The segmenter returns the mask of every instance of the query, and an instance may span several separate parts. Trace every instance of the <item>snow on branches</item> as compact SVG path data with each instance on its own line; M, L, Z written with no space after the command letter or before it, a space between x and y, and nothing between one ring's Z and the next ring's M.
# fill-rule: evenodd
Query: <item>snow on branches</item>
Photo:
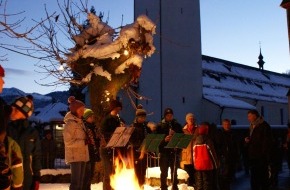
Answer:
M45 64L38 64L39 67L44 70L48 77L54 77L58 80L47 85L51 86L61 85L68 83L84 86L88 86L88 90L92 107L96 115L102 114L104 109L107 107L106 102L117 97L118 92L123 89L131 92L130 87L134 86L135 88L141 73L142 63L145 58L149 57L155 52L155 48L153 44L153 35L155 34L156 26L147 16L141 15L136 18L136 21L130 24L116 28L112 28L108 23L102 21L102 16L97 16L94 11L88 9L87 1L68 0L64 1L57 0L58 10L50 14L45 5L45 17L37 22L37 18L32 18L37 23L26 31L21 33L18 29L23 20L10 25L6 22L10 15L5 13L5 6L0 8L0 12L4 12L4 17L0 17L0 28L3 27L1 32L18 40L21 39L26 43L23 48L13 49L11 50L21 54L38 59ZM8 49L14 46L8 46Z
M143 60L142 57L151 56L155 50L153 43L153 34L155 34L156 25L146 16L144 15L139 16L134 23L121 27L119 34L119 36L114 38L115 30L99 19L99 17L89 12L87 19L88 19L89 26L83 30L80 34L73 36L73 39L76 43L70 54L67 54L67 64L73 69L79 68L81 71L80 67L75 67L79 61L84 62L83 59L91 59L95 60L92 63L96 66L92 67L95 74L106 77L109 80L111 80L111 75L125 73L125 71L130 65L134 65L141 69ZM118 62L115 69L109 69L104 68L107 61L105 60ZM127 58L120 59L126 49L128 53ZM89 82L87 75L91 73L91 71L88 73L84 73L86 80L81 80L84 81ZM100 60L104 60L102 65ZM109 73L110 70L114 73Z

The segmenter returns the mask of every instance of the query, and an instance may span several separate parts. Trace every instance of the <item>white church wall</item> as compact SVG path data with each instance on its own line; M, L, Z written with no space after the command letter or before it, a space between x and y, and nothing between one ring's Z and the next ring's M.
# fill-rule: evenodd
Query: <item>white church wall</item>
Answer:
M135 16L142 14L147 14L157 25L157 33L154 39L154 43L156 47L156 53L149 59L144 62L140 82L139 93L152 99L146 103L146 110L154 112L153 120L159 120L163 117L163 112L166 107L171 107L174 111L175 118L180 121L184 121L184 116L188 111L200 114L202 94L202 79L201 56L200 17L199 0L181 0L177 1L173 0L164 1L146 0L148 1L139 0L135 0Z
M220 124L221 124L221 120L227 118L231 120L235 120L236 125L249 125L249 123L247 119L247 114L248 110L246 109L228 108L222 108L217 105L210 102L206 100L203 100L202 113L204 116L204 120L202 121L207 121L211 123ZM276 126L286 126L288 119L287 114L288 116L288 113L287 104L278 103L274 102L260 101L245 99L240 98L240 99L249 103L255 103L256 108L259 112L259 113L264 115L264 119L271 125Z
M287 115L288 115L287 104L283 104L274 102L258 101L257 105L257 109L260 113L261 115L262 113L265 119L269 124L276 125L286 125L287 123L288 118Z
M220 111L221 113L220 107L215 104L212 103L207 100L203 99L202 102L201 114L203 117L196 119L200 122L198 123L205 121L211 123L219 124L220 122Z

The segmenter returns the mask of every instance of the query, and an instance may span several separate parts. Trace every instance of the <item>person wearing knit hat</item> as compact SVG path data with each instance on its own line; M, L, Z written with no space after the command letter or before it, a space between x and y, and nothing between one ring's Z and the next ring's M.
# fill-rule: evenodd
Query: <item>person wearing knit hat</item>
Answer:
M84 112L85 106L85 105L82 101L78 100L73 96L71 96L68 98L69 108L71 112L72 113L79 117L82 117L83 115L83 113L76 113L79 112L80 108L82 108L81 112Z
M85 109L83 116L84 121L85 121L90 117L94 115L94 112L90 109Z
M193 137L191 141L186 148L182 149L182 151L180 163L180 167L185 170L188 174L187 185L190 186L194 187L195 185L195 176L194 178L195 171L193 163L193 153L192 155L193 149L193 145L195 138L197 134L198 128L196 122L195 117L193 113L187 113L185 117L185 122L186 122L183 128L183 133L185 134L192 135Z
M185 119L186 120L190 118L194 118L195 120L195 117L193 113L187 113Z
M176 152L174 149L170 148L165 148L168 143L171 139L173 137L174 133L183 133L182 129L182 125L175 119L174 120L173 111L171 108L166 108L164 111L164 118L158 123L156 131L157 131L157 134L162 134L165 136L160 145L159 144L160 162L160 167L161 175L160 173L161 190L167 190L167 177L169 166L171 170L171 173L172 190L178 190L178 186L177 169L179 167L180 149Z
M195 189L203 189L208 186L211 185L211 189L217 189L216 186L217 188L216 179L220 176L216 176L216 171L219 167L220 166L219 161L213 141L210 136L207 135L210 124L207 122L203 122L199 125L198 129L198 133L193 144L193 159L195 170Z
M164 111L164 117L168 114L172 114L173 116L173 110L170 108L166 108Z
M133 146L134 160L137 160L134 167L136 175L138 179L139 185L140 187L145 184L146 168L147 161L147 157L145 152L143 148L141 147L143 142L147 135L153 133L153 127L149 125L147 120L146 119L147 114L146 111L140 103L137 107L135 117L134 123L130 126L135 128L134 129L132 136L131 134L130 144ZM152 125L152 121L150 124Z
M18 97L11 105L12 109L12 113L10 117L12 121L13 120L16 120L21 118L22 117L23 119L28 118L33 114L34 108L33 102L30 98L26 97ZM16 114L20 112L21 114Z
M34 109L33 102L33 96L28 97L20 97L15 100L11 105L12 111L10 115L10 119L11 121L7 129L7 134L16 141L19 145L23 155L23 169L24 175L23 186L23 190L30 190L32 186L34 190L39 190L40 175L42 156L41 147L41 143L37 129L33 128L28 120L28 119L32 114Z
M103 166L104 170L103 179L103 188L104 190L108 190L112 189L111 185L110 184L110 175L113 173L113 169L112 160L114 160L113 155L111 149L107 148L106 146L117 127L123 127L125 122L122 118L120 118L119 114L122 109L122 105L120 101L116 99L110 101L110 109L109 111L104 118L101 124L100 128L101 136L100 153L101 159Z
M135 113L136 117L138 117L145 116L146 118L147 114L147 113L145 109L143 109L143 107L140 103L137 107L136 111L136 115Z
M68 97L69 109L71 110L65 115L64 120L64 125L63 136L65 148L65 162L70 164L71 176L70 189L90 189L88 186L90 182L90 178L87 178L85 174L90 173L89 160L88 140L88 136L86 132L87 131L82 118L84 114L85 109L85 105L82 101L78 100L73 96Z
M86 128L86 132L89 140L88 143L89 155L90 159L89 163L90 167L90 171L85 174L86 176L84 177L90 179L89 182L88 186L90 186L95 175L100 175L100 168L98 167L100 164L100 155L99 151L100 145L100 133L96 125L94 113L91 109L85 109L85 111L83 117L84 123Z
M119 100L115 99L116 100L112 100L110 103L110 111L112 111L113 109L120 108L118 109L122 110L122 104Z

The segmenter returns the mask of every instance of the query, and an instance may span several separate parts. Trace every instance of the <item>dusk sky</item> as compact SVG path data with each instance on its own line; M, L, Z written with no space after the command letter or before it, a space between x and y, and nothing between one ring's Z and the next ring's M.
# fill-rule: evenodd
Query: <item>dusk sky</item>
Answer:
M269 1L261 0L240 0L236 1L228 0L200 0L202 54L254 67L258 67L257 63L259 52L261 47L265 62L264 69L280 73L284 73L290 70L290 61L288 41L286 13L285 9L280 7L281 0L273 0ZM6 68L5 87L8 88L15 87L26 92L37 92L41 94L45 94L54 91L64 90L69 89L66 87L48 87L42 86L36 83L37 82L42 84L49 83L50 79L41 74L34 71L42 71L34 66L38 60L19 55L15 53L8 52L1 49L0 54L7 54L8 61L0 63ZM133 22L133 0L94 0L92 5L95 7L97 14L101 11L105 13L105 19L109 16L109 25L116 27L121 25L123 16L123 25L128 24ZM24 28L29 28L29 23L33 25L32 19L38 20L45 16L44 7L45 3L49 12L58 11L55 0L28 0L22 1L12 0L8 0L8 11L11 13L25 11L21 17L25 17L26 23L21 26ZM9 39L6 37L1 39L2 42Z

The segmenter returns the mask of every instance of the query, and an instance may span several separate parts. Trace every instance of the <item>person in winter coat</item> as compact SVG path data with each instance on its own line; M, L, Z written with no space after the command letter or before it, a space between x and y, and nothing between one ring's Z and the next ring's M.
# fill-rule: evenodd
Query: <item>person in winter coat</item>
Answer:
M195 190L215 190L216 184L214 184L214 170L218 168L219 166L219 161L216 154L215 148L213 142L208 134L209 127L209 123L205 122L201 123L197 130L198 130L198 135L197 135L193 144L193 156L195 171Z
M33 101L33 96L27 96L25 97L20 97L15 100L11 105L12 111L10 117L11 121L7 129L8 135L16 141L20 146L23 158L23 167L24 173L23 190L38 190L39 188L40 175L41 165L41 145L38 131L34 128L29 125L28 119L32 114L34 110Z
M86 131L89 141L88 146L89 150L90 162L89 160L90 168L90 174L88 171L85 177L90 178L90 184L92 184L92 180L94 176L95 172L95 166L97 162L100 162L100 155L99 151L100 145L100 136L99 131L95 123L95 119L94 112L90 109L85 109L85 111L83 117L84 123L86 127Z
M222 124L222 128L218 133L218 149L217 151L221 166L220 169L220 173L219 177L220 187L223 190L230 190L230 185L233 181L235 178L235 174L238 162L239 162L239 139L231 129L231 123L229 119L223 119Z
M110 103L110 111L105 117L102 122L100 130L101 134L101 139L100 152L102 163L104 168L103 185L103 190L112 190L112 188L110 184L110 177L113 173L113 153L111 149L110 148L106 148L106 146L110 140L110 139L116 128L124 125L124 123L120 117L119 118L119 113L122 109L122 104L120 101L116 100L112 100Z
M164 117L158 124L156 133L159 134L166 134L165 139L163 139L159 146L160 158L159 163L160 161L160 168L161 172L160 176L161 186L161 190L167 190L167 181L168 169L170 166L171 172L172 190L178 190L178 183L177 170L179 166L180 160L180 152L181 151L170 148L165 148L165 147L171 139L175 132L176 133L183 133L182 128L182 127L173 116L173 110L170 108L166 108L164 111Z
M23 163L21 150L17 142L10 137L7 136L7 126L11 112L11 107L7 105L5 101L0 97L0 189L21 190L24 176L23 173ZM5 72L4 68L0 65L0 93L2 93L3 87L5 82L4 81ZM15 115L11 115L12 118Z
M147 135L153 133L154 129L150 126L151 122L146 121L147 116L147 112L146 111L143 107L142 105L138 105L136 110L135 119L131 127L134 127L134 131L131 137L130 142L133 148L133 152L135 164L134 170L135 168L135 173L138 179L139 185L140 187L144 185L145 184L145 180L147 164L147 160L146 155L142 149L141 145Z
M23 175L22 154L19 146L16 141L15 141L10 137L7 136L5 127L4 126L0 126L0 189L2 189L21 190L24 176Z
M89 179L85 179L85 175L89 170L90 168L88 163L89 159L88 141L86 133L86 128L83 122L82 117L84 113L85 109L85 104L77 99L76 100L74 96L70 96L68 99L69 107L70 111L65 115L64 120L65 125L64 126L63 134L65 149L65 162L70 164L71 174L70 190L84 190L88 189L88 185L90 185Z
M9 116L11 111L10 108L2 98L0 96L0 126L5 126L5 130L7 128L7 124L9 120ZM5 75L5 71L3 67L0 64L0 94L2 93L5 82L4 79Z
M193 113L187 113L185 119L186 123L184 127L183 128L183 133L185 134L192 135L193 137L187 148L183 149L181 155L181 160L180 164L181 168L185 170L189 176L188 180L187 178L187 182L188 186L190 186L194 187L194 173L195 171L193 163L193 146L194 140L197 134L197 126L195 117Z
M56 154L56 142L53 138L52 136L52 132L50 128L44 130L44 139L41 140L42 156L42 168L45 169L49 168L50 169L54 169L54 165ZM49 127L48 125L47 127Z
M271 157L271 153L273 145L273 141L271 129L270 125L261 117L257 110L249 110L247 116L250 123L250 132L249 136L245 138L245 142L248 147L248 156L250 167L250 174L251 188L254 190L267 190L269 187L269 172L268 168L270 165Z

